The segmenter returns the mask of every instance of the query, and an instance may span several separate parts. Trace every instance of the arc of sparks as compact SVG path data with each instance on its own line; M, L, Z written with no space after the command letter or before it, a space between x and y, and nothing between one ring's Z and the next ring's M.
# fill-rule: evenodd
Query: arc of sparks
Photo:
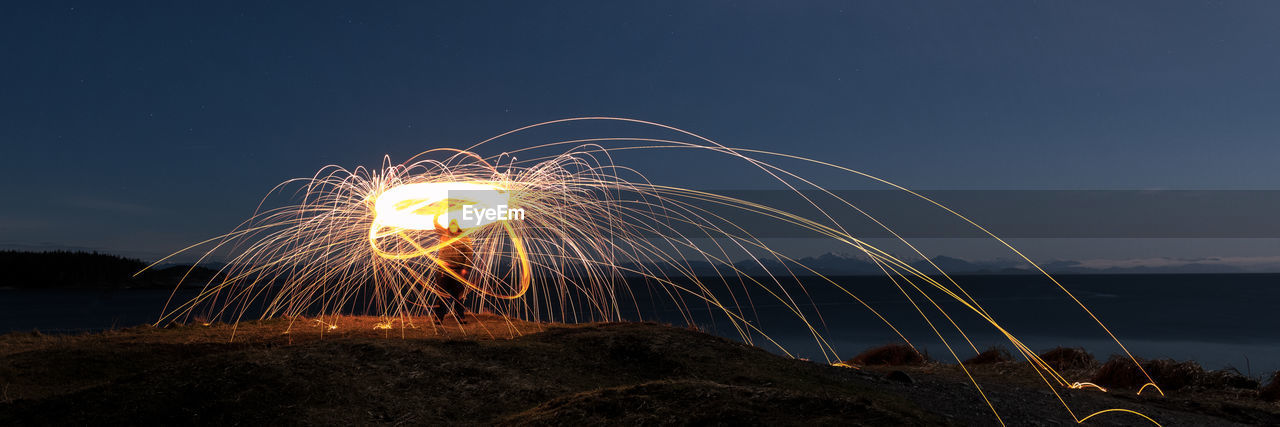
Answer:
M1078 423L1108 413L1134 413L1155 424L1155 420L1128 409L1107 409L1079 418L1056 389L1104 388L1090 383L1068 381L1015 336L940 267L919 268L852 235L832 213L842 208L862 215L926 261L930 258L876 217L810 179L764 160L768 158L803 162L860 176L907 193L974 227L1024 259L1073 300L1137 363L1112 332L1070 291L1006 241L949 207L892 182L831 162L767 151L731 147L671 126L625 118L583 117L542 122L510 131L463 149L434 148L395 165L387 156L381 168L327 166L313 176L285 182L306 184L301 204L261 210L232 232L183 249L208 244L215 246L201 260L222 248L234 251L232 259L196 298L170 310L168 303L158 324L189 314L198 306L208 306L212 318L229 312L237 322L256 298L267 300L263 316L302 314L319 302L322 312L335 313L366 291L383 317L400 316L402 322L443 293L421 269L446 266L437 253L461 239L474 238L484 256L479 262L515 267L498 275L482 270L467 281L447 267L441 271L488 298L476 303L506 317L559 319L563 322L591 319L622 320L623 300L637 305L637 291L624 281L629 275L643 279L651 296L666 297L690 324L692 303L724 316L748 345L757 334L789 356L795 357L749 318L759 319L750 290L758 289L801 321L829 362L848 367L823 335L827 324L797 273L811 273L871 311L908 345L913 345L893 323L846 287L778 250L719 212L731 208L808 231L852 247L872 260L911 304L963 370L1001 425L1004 421L943 333L949 323L975 353L978 348L930 292L962 305L1010 341ZM639 171L613 161L617 153L651 149L704 151L730 157L780 183L796 195L796 207L817 209L818 215L802 216L790 206L773 206L718 194L653 183ZM597 120L638 124L683 134L675 139L626 137L573 139L541 143L486 157L473 151L481 145L518 132L559 123ZM533 214L527 222L466 214L514 203ZM732 258L743 255L766 271L759 279L737 267ZM709 264L715 273L701 278L688 259ZM287 282L277 290L264 285L279 278ZM820 199L801 193L809 187L821 191ZM449 233L431 233L455 223L459 229ZM1158 387L1150 376L1139 392ZM534 266L538 267L539 285L531 286ZM765 267L766 260L778 261L782 267ZM931 319L932 308L946 320Z

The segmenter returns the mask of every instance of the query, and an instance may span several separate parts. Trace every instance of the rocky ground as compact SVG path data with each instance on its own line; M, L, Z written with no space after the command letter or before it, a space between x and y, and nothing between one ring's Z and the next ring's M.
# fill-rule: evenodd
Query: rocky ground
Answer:
M238 325L193 325L162 329L143 327L78 336L46 336L31 332L0 335L0 425L91 424L305 424L326 425L375 424L716 424L999 425L998 420L960 366L928 362L911 366L838 367L780 357L765 351L691 330L647 323L560 325L511 322L491 316L466 324L382 324L377 318L347 317L249 322ZM1010 425L1065 425L1098 411L1117 408L1137 411L1164 425L1280 424L1280 405L1259 400L1254 389L1184 387L1165 396L1120 388L1109 392L1051 389L1024 363L1006 362L970 366L970 371L1003 421ZM1133 413L1117 411L1100 414L1085 423L1107 425L1139 425L1149 422Z

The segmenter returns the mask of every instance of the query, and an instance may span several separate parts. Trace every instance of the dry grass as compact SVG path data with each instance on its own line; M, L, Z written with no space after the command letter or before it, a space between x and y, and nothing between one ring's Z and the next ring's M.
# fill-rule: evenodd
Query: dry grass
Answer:
M1113 355L1096 373L1091 380L1091 382L1110 388L1135 388L1140 387L1147 382L1147 378L1135 363L1127 357L1118 355Z
M1193 385L1199 385L1205 377L1205 372L1199 364L1193 361L1176 362L1170 359L1159 359L1144 362L1143 367L1164 390L1178 390Z
M1002 347L992 347L962 362L966 365L981 365L1008 362L1013 360L1011 353L1006 349Z
M865 365L916 366L925 364L929 360L926 354L922 354L912 347L905 344L898 343L894 344L889 344L867 350L863 352L846 362L853 365Z
M1040 358L1056 370L1060 371L1065 370L1086 369L1096 367L1098 363L1094 356L1086 351L1082 348L1057 347L1040 355Z
M1233 389L1256 390L1262 385L1257 379L1251 378L1241 373L1237 370L1233 368L1224 369L1205 372L1199 380L1197 385L1209 389Z
M1280 401L1280 371L1277 371L1272 377L1267 385L1259 390L1259 396L1263 401L1274 402Z
M1142 369L1166 392L1190 388L1214 390L1232 389L1253 390L1258 389L1259 383L1255 380L1247 377L1232 369L1206 371L1195 361L1175 361L1170 359L1140 360L1142 370L1130 358L1115 354L1102 367L1097 370L1091 381L1104 386L1114 388L1138 388L1149 382Z

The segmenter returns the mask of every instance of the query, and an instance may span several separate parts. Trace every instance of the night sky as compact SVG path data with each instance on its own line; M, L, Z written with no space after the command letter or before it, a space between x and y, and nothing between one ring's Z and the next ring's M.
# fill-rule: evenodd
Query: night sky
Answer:
M0 166L6 172L0 216L0 245L11 248L84 248L149 258L234 227L273 185L330 164L376 166L384 154L398 160L433 147L463 147L513 128L556 118L600 115L639 118L685 128L732 146L769 149L833 161L920 189L1275 189L1280 172L1280 3L1256 1L1208 2L925 2L776 2L678 2L597 4L593 2L322 3L238 2L149 3L33 2L8 3L0 19ZM641 158L633 167L686 187L723 188L754 185L718 171ZM1238 255L1276 246L1272 241L1232 250ZM632 127L600 130L602 136L631 135Z

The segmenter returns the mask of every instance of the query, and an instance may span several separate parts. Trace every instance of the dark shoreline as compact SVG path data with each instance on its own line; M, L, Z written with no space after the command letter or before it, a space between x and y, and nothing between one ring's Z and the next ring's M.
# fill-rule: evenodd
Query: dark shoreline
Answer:
M1251 374L1280 369L1280 336L1272 326L1270 302L1280 298L1280 275L1229 275L1171 275L1149 276L1111 275L1057 276L1058 280L1086 303L1135 354L1199 361L1211 370L1231 366ZM1097 325L1054 285L1042 276L958 276L954 277L1034 351L1042 351L1060 345L1085 347L1101 358L1120 351ZM174 288L150 289L57 289L43 290L21 289L0 291L0 332L40 330L46 333L81 333L155 322ZM802 281L816 307L807 300L798 302L809 310L819 310L828 327L823 333L843 354L898 340L886 326L847 296L822 282ZM834 278L890 317L914 343L936 353L946 351L897 290L883 277L846 276ZM752 315L789 349L799 350L802 357L819 357L812 339L789 312L766 297L753 299ZM642 311L623 314L623 319L683 324L682 316L663 300L639 300ZM981 348L1008 343L959 306L946 306ZM738 335L703 306L690 305L696 326L711 333L732 338ZM175 302L193 298L200 288L178 288ZM1217 307L1231 307L1230 312L1216 313ZM642 289L643 283L634 282L630 286ZM366 312L356 309L345 313L361 314Z

